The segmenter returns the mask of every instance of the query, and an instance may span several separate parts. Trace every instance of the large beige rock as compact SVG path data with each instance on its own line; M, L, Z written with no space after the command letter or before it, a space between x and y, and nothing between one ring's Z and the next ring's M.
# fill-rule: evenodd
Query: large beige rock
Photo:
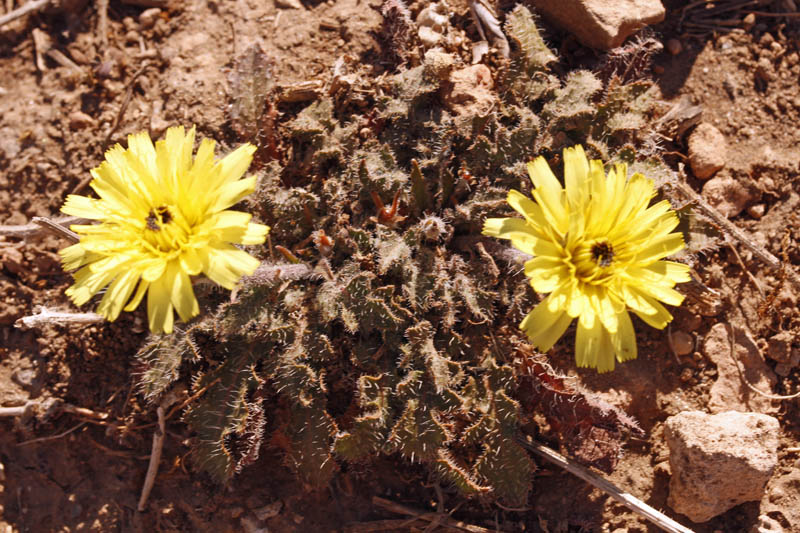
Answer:
M698 411L686 411L666 419L664 435L670 452L669 462L672 474L670 482L668 506L697 523L705 522L744 502L760 500L777 464L777 454L779 427L778 419L762 414L730 411L713 415Z
M665 9L659 0L530 0L531 4L545 17L566 29L585 45L604 50L620 46L626 38L647 25L664 21Z

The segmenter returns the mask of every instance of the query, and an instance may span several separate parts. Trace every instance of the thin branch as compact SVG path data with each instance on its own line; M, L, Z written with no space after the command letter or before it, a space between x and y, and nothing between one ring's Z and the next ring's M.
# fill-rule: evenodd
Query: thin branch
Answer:
M78 325L99 323L105 320L104 316L94 313L78 313L54 311L45 307L41 307L38 314L31 315L20 318L14 324L16 328L25 329L39 328L48 325Z
M86 219L78 217L71 217L55 220L47 219L43 217L33 217L32 222L25 225L12 225L0 226L0 236L25 239L33 237L38 237L47 232L54 233L66 237L74 242L77 242L77 234L67 229L70 224L83 223Z
M607 480L597 475L587 468L572 461L549 448L534 441L522 438L517 438L517 442L523 447L543 458L561 467L599 489L607 493L614 499L668 533L693 533L693 531L673 520L627 492L623 491Z
M20 417L28 415L34 412L34 406L38 405L38 402L28 401L25 405L21 406L11 407L0 407L0 417Z
M430 522L439 521L439 523L445 527L473 533L491 533L496 530L492 530L458 521L443 513L423 511L412 508L374 495L372 499L373 504L377 505L397 514L403 514Z
M679 180L674 180L669 183L674 186L694 203L696 209L713 221L723 232L739 241L757 257L773 269L779 270L783 269L796 288L800 288L800 277L791 266L782 262L770 252L758 244L743 231L710 205L698 194L685 183Z
M162 453L164 440L166 433L164 407L160 405L157 409L158 422L158 426L153 436L153 444L145 480L137 508L138 513L145 510L147 501L154 484L157 474Z
M74 232L57 222L45 217L32 217L32 223L55 234L66 238L72 242L75 243L79 242L80 238L78 234Z
M0 17L0 27L5 25L31 12L42 10L50 4L52 0L36 0L29 2L18 8Z
M39 442L42 442L59 439L71 433L87 424L89 422L83 421L75 426L61 433L55 435L44 437L37 438L30 440L21 442L16 445L21 446Z

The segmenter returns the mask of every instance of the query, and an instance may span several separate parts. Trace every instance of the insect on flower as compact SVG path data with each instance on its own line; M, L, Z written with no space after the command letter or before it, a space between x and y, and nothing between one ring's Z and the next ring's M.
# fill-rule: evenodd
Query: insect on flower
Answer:
M63 213L99 221L95 224L70 226L81 237L79 242L60 251L64 268L77 271L74 275L75 283L65 291L76 305L82 305L107 286L97 312L112 322L123 311L133 311L146 293L150 331L172 333L175 310L185 322L200 312L192 287L191 276L203 274L225 288L232 290L242 275L252 274L260 262L233 244L253 245L264 243L269 226L252 223L250 214L228 209L255 190L256 177L242 178L251 162L255 147L247 143L220 160L214 159L215 141L204 138L193 158L195 128L186 132L182 126L168 129L165 138L154 145L146 132L129 135L127 150L118 144L106 152L104 162L90 172L94 178L90 185L99 198L69 195L62 209Z
M594 367L600 372L613 370L616 361L623 362L637 357L636 337L628 309L654 328L663 329L673 317L660 302L676 306L682 304L683 296L672 288L678 283L689 281L689 266L662 259L684 248L683 234L673 232L679 221L667 200L648 206L656 193L653 181L636 172L628 180L626 164L616 164L607 175L600 160L588 161L582 146L564 149L565 187L560 184L542 156L529 163L528 168L534 187L531 199L516 190L509 191L508 203L525 218L495 218L486 220L482 234L510 240L514 247L533 256L524 266L534 291L549 294L519 324L539 350L548 351L562 335L573 320L578 319L575 353L578 367Z

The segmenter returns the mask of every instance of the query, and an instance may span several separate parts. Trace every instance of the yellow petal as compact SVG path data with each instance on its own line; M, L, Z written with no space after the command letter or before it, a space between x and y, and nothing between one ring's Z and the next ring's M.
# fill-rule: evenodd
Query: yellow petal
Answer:
M563 334L573 319L562 310L553 312L548 309L548 297L536 306L524 319L520 325L520 329L526 332L531 341L540 351L544 352L548 351Z
M584 151L581 145L563 149L565 186L570 208L570 216L573 210L582 210L584 205L589 199L589 164Z
M199 313L199 308L198 303L195 297L189 276L173 261L167 269L166 279L166 283L170 285L171 291L171 302L183 322L188 321Z
M98 307L97 312L110 321L116 320L122 310L125 303L128 299L133 291L139 278L138 272L134 270L129 269L123 271L108 287L105 294Z
M610 336L598 319L590 323L585 322L582 316L578 323L576 335L576 345L575 350L577 367L583 367L596 368L598 372L603 373L614 369L614 348Z
M170 296L170 287L167 285L168 281L166 276L162 276L149 285L147 304L149 324L150 331L157 334L161 333L172 334L174 321L173 308Z
M617 321L619 326L616 334L611 334L611 338L617 361L622 362L629 360L636 359L638 354L637 349L636 336L628 311L623 311L618 314Z
M215 213L228 208L237 203L250 194L255 190L256 181L256 177L250 177L222 185L217 191L214 200L210 205L207 211L209 213Z
M539 157L528 163L528 169L531 179L536 187L532 193L532 195L541 208L546 220L556 231L562 235L566 233L568 224L568 214L564 204L564 191L543 157Z

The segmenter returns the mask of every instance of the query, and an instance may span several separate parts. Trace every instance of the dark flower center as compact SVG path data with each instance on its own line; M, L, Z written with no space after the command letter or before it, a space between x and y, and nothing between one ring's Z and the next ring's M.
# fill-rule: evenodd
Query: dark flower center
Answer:
M594 261L601 267L607 267L612 263L614 256L614 252L612 246L607 242L598 242L593 245L591 249L591 254Z
M163 205L151 210L146 220L146 226L149 230L158 231L172 220L172 218L168 206Z

